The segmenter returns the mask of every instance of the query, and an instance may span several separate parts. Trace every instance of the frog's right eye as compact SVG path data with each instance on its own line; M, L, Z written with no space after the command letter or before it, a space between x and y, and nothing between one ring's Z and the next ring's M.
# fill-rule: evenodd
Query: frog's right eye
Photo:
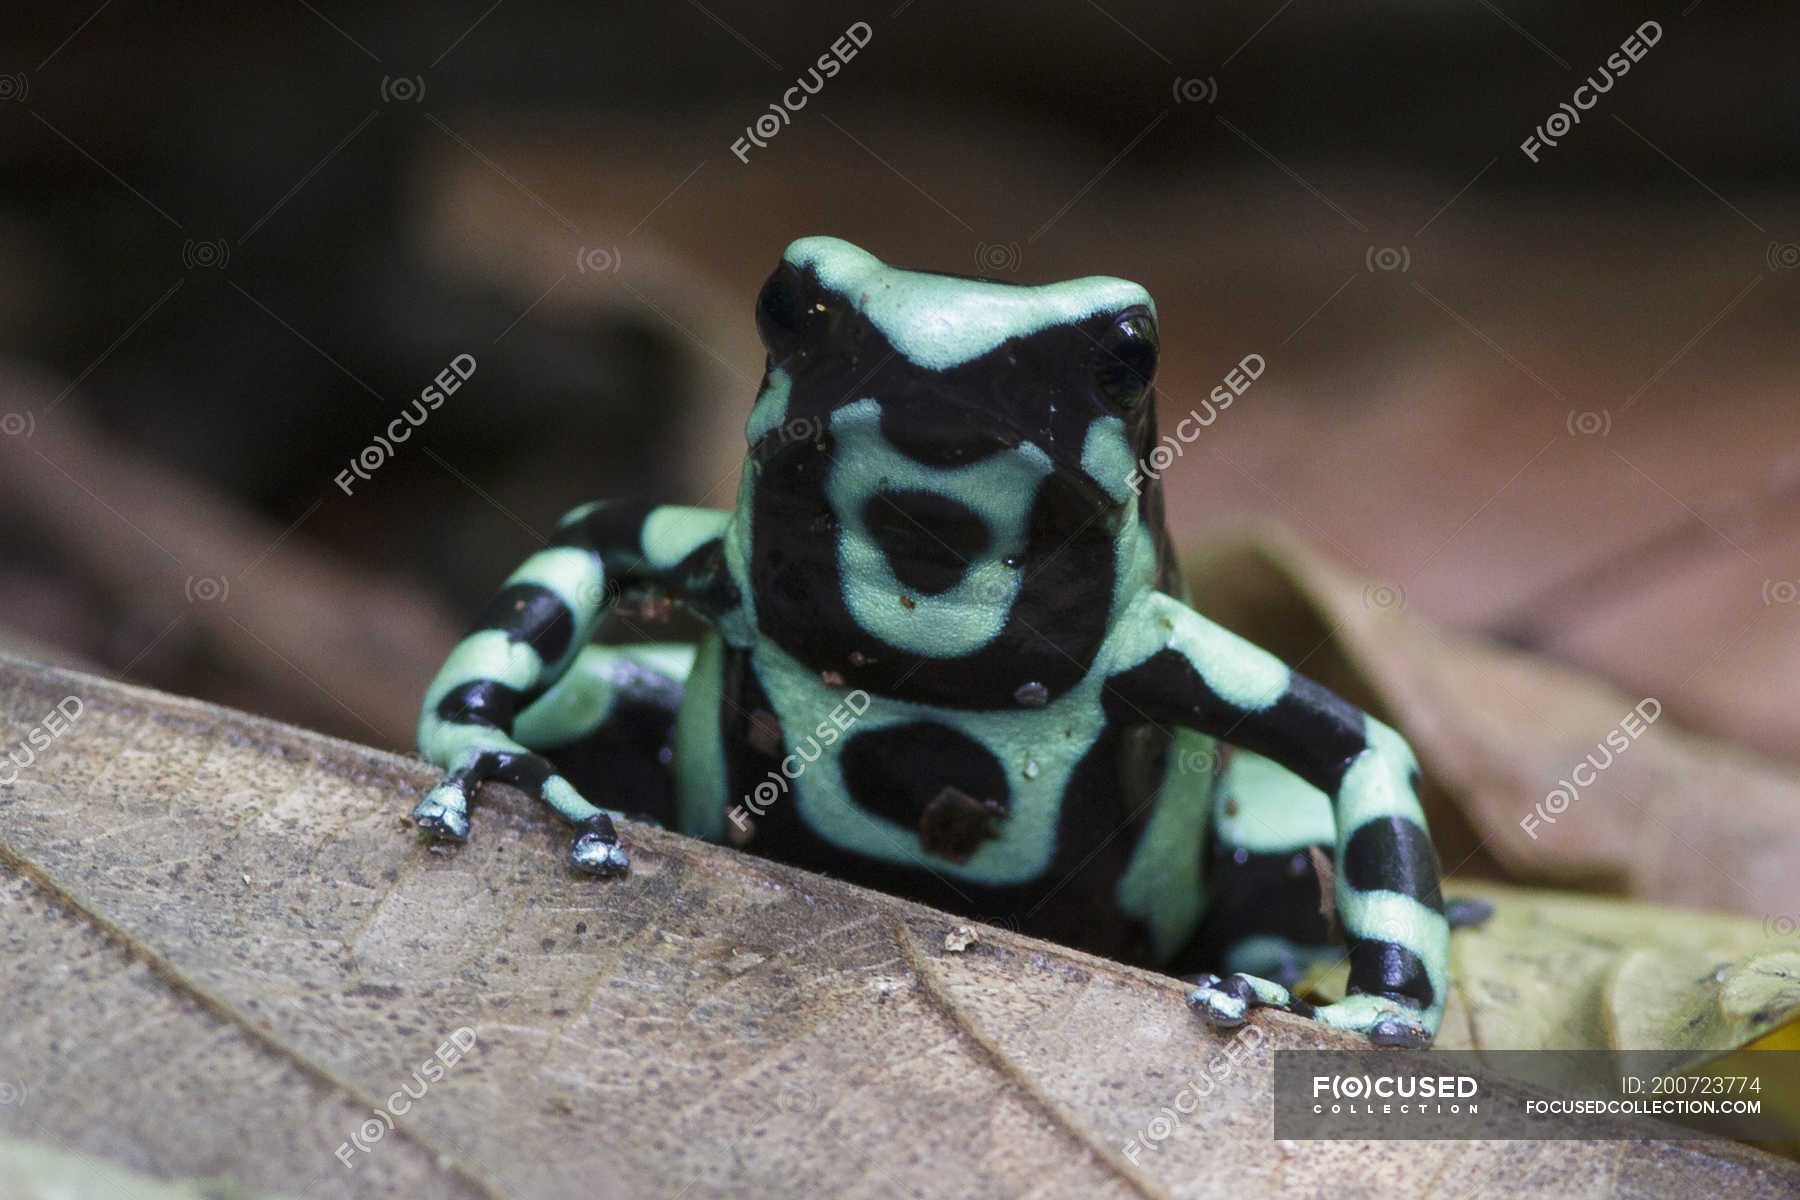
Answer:
M1147 393L1156 370L1159 346L1155 321L1146 308L1132 308L1121 314L1097 342L1096 385L1100 396L1111 406L1123 412L1135 408Z
M812 314L806 282L796 268L784 262L770 277L761 291L756 308L756 323L761 340L771 356L778 359L787 356L804 341L804 333Z

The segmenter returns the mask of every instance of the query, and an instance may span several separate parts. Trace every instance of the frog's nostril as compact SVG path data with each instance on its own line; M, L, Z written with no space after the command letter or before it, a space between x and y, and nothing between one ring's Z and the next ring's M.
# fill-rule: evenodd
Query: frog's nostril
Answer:
M956 586L971 563L987 551L992 540L987 526L978 514L964 504L933 493L921 491L878 492L865 503L861 518L870 538L881 548L896 578L903 586L926 595L939 595Z

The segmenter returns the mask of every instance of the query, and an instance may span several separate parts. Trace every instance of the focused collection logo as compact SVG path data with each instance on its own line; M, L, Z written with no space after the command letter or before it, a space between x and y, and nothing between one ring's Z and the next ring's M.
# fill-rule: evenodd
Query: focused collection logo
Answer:
M1311 1090L1313 1114L1350 1115L1378 1117L1478 1114L1479 1081L1470 1075L1408 1075L1332 1074L1313 1076Z

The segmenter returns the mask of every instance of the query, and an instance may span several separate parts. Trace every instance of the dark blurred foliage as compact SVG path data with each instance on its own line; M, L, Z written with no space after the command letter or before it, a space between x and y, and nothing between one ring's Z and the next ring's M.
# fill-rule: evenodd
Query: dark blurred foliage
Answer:
M672 496L685 406L701 403L683 333L646 313L523 316L517 296L471 272L445 277L413 237L415 162L456 135L430 114L452 114L457 127L497 119L717 125L717 152L851 19L877 22L879 47L833 84L832 102L1043 130L1104 160L1168 102L1172 78L1217 79L1285 162L1335 163L1421 181L1445 198L1470 180L1473 146L1512 149L1594 67L1646 18L1662 23L1656 83L1631 90L1633 120L1657 131L1655 154L1631 137L1606 137L1493 181L1490 202L1529 207L1603 194L1617 211L1694 212L1696 192L1791 191L1800 170L1800 94L1793 69L1800 22L1785 6L1492 3L1173 5L1123 0L988 4L897 2L872 13L828 5L542 3L181 5L115 0L102 4L11 6L0 23L0 263L0 353L79 382L71 403L134 451L204 481L280 528L309 512L338 468L454 354L480 347L481 405L445 405L430 425L431 454L396 455L379 506L324 505L299 542L449 594L454 611L472 613L505 565L494 553L515 532L486 495L505 481L533 480L533 528L574 498L605 492ZM1135 178L1194 168L1290 186L1212 124L1169 128L1132 152ZM0 529L0 559L55 565L60 552L46 528L23 520ZM794 208L835 185L831 171L793 177ZM72 649L116 670L128 656L71 633ZM36 634L85 627L19 611L6 623ZM151 671L140 680L207 690L203 675ZM394 86L424 88L425 104L394 103ZM116 625L117 597L84 620ZM11 594L75 601L35 583ZM256 708L253 691L217 691ZM749 252L773 262L776 241Z

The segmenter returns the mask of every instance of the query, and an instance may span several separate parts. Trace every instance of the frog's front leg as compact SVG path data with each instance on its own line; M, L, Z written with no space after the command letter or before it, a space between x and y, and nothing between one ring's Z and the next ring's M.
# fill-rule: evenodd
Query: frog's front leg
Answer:
M652 586L714 618L735 605L735 592L725 571L723 546L730 513L627 502L604 502L580 506L560 521L550 546L527 559L509 578L474 628L454 649L425 694L418 734L421 754L448 774L413 810L414 823L441 838L462 841L469 835L468 802L483 780L500 779L536 796L581 830L570 852L574 866L597 875L621 874L629 864L613 823L618 812L592 805L538 751L515 738L518 714L557 684L593 633L608 606L624 588Z
M1335 898L1351 962L1349 995L1337 1004L1311 1009L1274 983L1243 975L1203 980L1191 1000L1205 1018L1222 1026L1241 1023L1248 1008L1259 1005L1285 1008L1386 1044L1427 1044L1441 1020L1447 990L1448 938L1436 862L1416 790L1417 767L1410 749L1397 733L1288 667L1274 656L1207 620L1170 596L1147 592L1125 614L1129 632L1113 662L1104 693L1108 716L1116 721L1183 725L1264 755L1310 783L1331 799L1337 862Z

